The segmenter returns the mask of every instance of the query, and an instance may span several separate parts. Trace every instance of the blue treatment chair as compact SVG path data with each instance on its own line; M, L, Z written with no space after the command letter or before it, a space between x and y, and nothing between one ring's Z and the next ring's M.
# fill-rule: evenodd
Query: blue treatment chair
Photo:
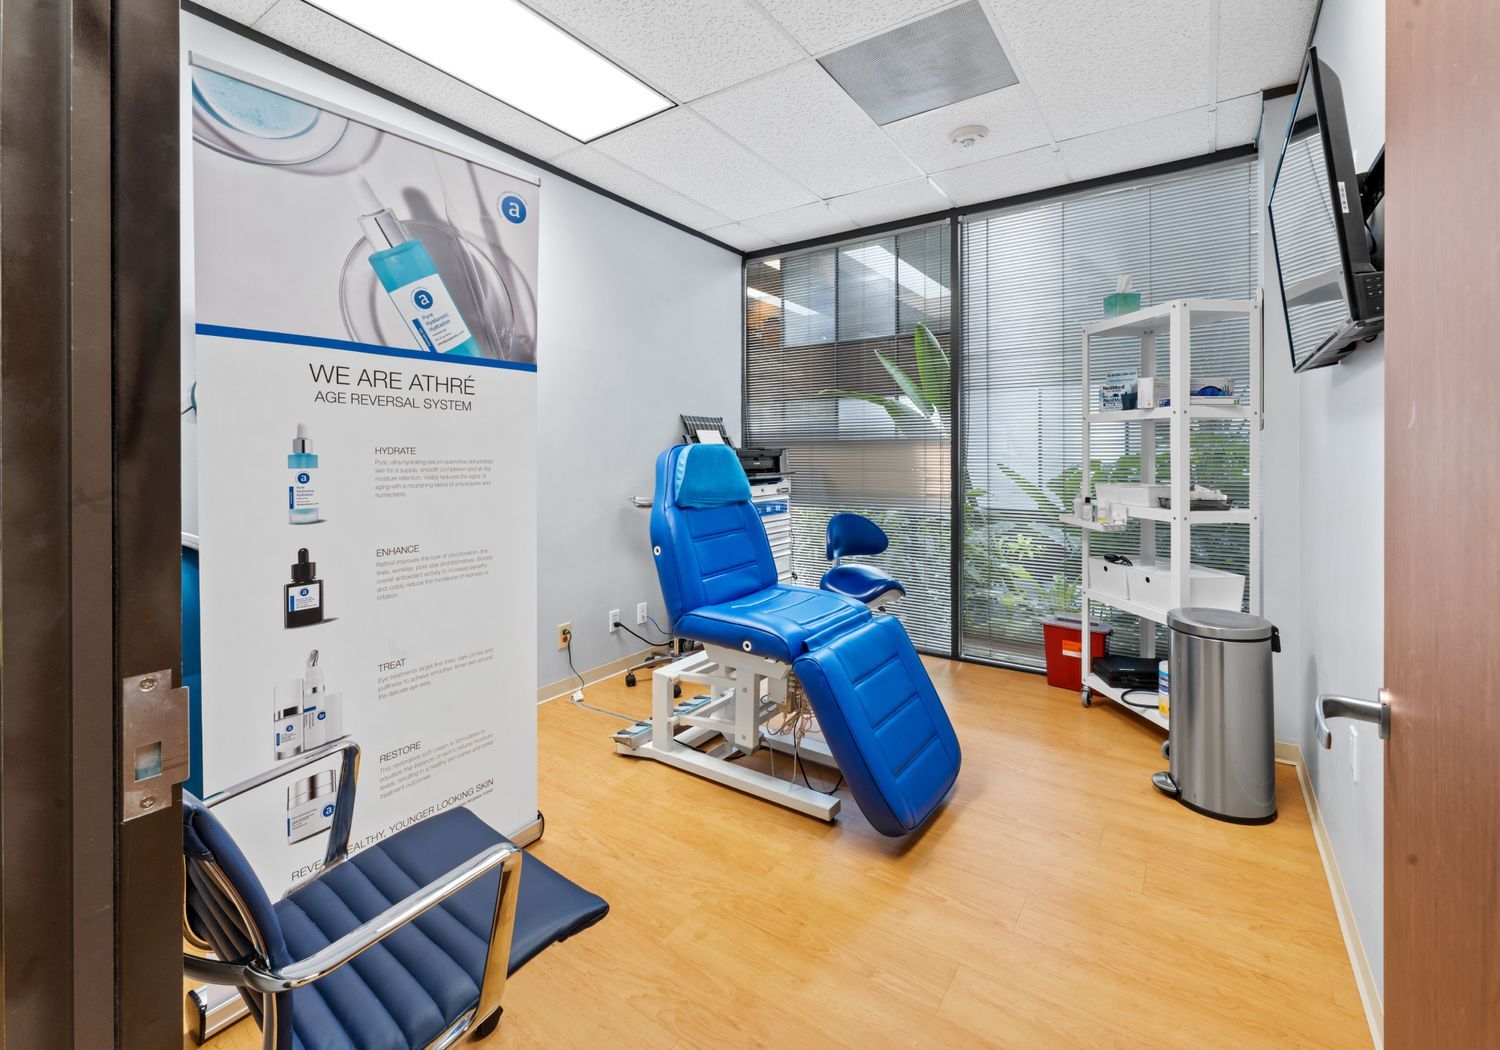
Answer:
M707 705L691 711L674 711L669 693L658 688L649 742L618 747L622 753L651 757L824 819L836 815L838 799L705 754L691 746L718 731L741 752L765 746L838 765L856 802L876 830L893 837L913 832L930 818L955 783L960 763L959 743L940 700L903 627L894 617L874 617L866 604L844 594L779 583L769 544L751 503L749 485L731 447L680 444L658 457L651 523L653 551L672 633L703 643L706 653L678 662L701 661L692 671L711 685ZM817 717L827 745L770 731L764 722L794 706L798 682Z
M878 611L906 593L903 584L878 567L866 564L842 564L842 558L879 555L889 548L889 539L883 530L866 516L852 513L838 513L830 518L827 528L826 557L835 564L820 580L820 589L849 596Z
M185 934L190 943L218 958L184 954L184 970L191 979L238 987L260 1024L266 1050L402 1050L451 1046L468 1032L479 1039L498 1025L505 979L544 949L602 920L609 905L518 848L464 807L446 810L350 856L347 850L360 748L352 742L335 742L203 801L184 791ZM322 870L273 904L245 857L211 809L220 802L343 753L329 847Z

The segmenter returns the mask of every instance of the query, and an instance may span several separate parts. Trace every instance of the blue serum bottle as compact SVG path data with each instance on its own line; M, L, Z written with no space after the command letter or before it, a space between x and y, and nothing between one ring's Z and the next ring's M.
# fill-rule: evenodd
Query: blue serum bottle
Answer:
M299 548L297 562L291 566L291 582L284 586L283 610L285 628L293 628L314 625L322 622L324 618L324 584L316 575L316 563L310 560L308 548Z
M288 516L291 524L310 524L320 521L320 510L316 489L316 473L319 463L318 456L313 453L306 425L298 422L292 446L292 453L286 458L289 472L288 487Z
M452 299L426 247L420 240L408 238L402 224L390 210L383 207L367 180L360 176L354 183L361 210L360 226L373 252L368 258L371 267L420 348L431 352L464 356L479 356L479 348Z

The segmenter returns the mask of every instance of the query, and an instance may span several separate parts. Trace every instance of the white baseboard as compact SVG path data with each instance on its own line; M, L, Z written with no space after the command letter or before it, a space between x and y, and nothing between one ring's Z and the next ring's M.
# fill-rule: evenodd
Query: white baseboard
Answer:
M1291 742L1277 741L1275 745L1276 760L1295 768L1333 900L1336 912L1369 1026L1375 1050L1384 1050L1383 1005L1379 988L1357 927L1328 831L1312 786L1303 754L1299 745Z
M618 674L643 661L655 649L645 648L599 666L582 671L586 685L592 685ZM577 686L577 678L573 676L538 687L537 702L541 703L570 695Z

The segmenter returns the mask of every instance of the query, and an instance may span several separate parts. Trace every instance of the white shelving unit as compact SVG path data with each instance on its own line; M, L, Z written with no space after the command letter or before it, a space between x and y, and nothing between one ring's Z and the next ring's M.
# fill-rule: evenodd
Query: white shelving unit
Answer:
M1255 300L1186 299L1162 303L1084 327L1082 338L1082 493L1091 493L1092 429L1099 426L1140 425L1141 482L1156 481L1156 452L1163 427L1173 465L1170 508L1130 507L1127 515L1140 522L1140 550L1143 558L1155 558L1159 524L1169 528L1174 597L1170 609L1189 605L1192 526L1235 523L1248 525L1249 611L1258 614L1260 601L1261 446L1263 380L1262 307L1259 295ZM1194 511L1189 509L1191 423L1195 420L1243 420L1249 422L1250 506L1222 511ZM1138 336L1140 343L1140 376L1156 376L1156 337L1168 334L1170 405L1157 408L1104 412L1094 409L1091 380L1091 340L1105 337ZM1192 333L1198 327L1236 319L1248 324L1250 397L1247 405L1203 405L1191 403ZM1149 606L1084 586L1082 604L1082 654L1091 653L1089 631L1091 602L1097 602L1142 619L1141 656L1156 657L1155 623L1164 623L1169 609ZM1154 706L1144 709L1123 703L1122 691L1105 683L1085 666L1082 700L1087 707L1095 695L1103 695L1144 719L1166 729L1168 720ZM1092 533L1124 531L1125 526L1092 523L1064 514L1063 523L1081 527L1083 571L1087 580Z

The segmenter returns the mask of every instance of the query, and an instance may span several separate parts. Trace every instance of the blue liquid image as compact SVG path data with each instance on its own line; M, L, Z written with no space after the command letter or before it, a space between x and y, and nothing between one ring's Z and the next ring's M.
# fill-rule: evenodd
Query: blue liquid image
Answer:
M305 134L315 126L320 116L318 109L307 104L204 68L194 68L192 75L194 99L202 110L233 130L266 139L289 139Z

